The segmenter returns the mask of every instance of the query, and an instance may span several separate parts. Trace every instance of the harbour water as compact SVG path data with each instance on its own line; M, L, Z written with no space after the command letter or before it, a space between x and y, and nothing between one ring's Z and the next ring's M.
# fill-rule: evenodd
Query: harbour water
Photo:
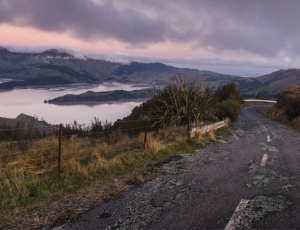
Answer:
M57 105L44 103L44 101L68 94L80 94L90 90L90 91L99 92L117 90L121 90L121 89L129 91L143 88L145 87L137 87L130 84L108 83L97 85L74 85L71 87L37 88L16 89L9 91L0 91L0 117L15 118L22 113L42 119L51 124L68 124L73 123L75 119L80 124L90 124L92 120L96 117L103 121L113 122L130 114L133 108L141 104L141 101L129 102L112 102L99 104L81 105Z

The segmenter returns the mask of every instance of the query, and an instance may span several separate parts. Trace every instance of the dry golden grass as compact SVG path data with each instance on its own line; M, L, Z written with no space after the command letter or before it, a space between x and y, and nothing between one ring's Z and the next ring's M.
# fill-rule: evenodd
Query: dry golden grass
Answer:
M166 142L180 141L187 140L188 133L187 128L186 126L170 126L166 128L159 131L159 139L163 140Z
M205 134L206 139L216 141L215 132L212 130L208 132Z
M86 177L96 167L107 168L111 162L115 162L114 164L119 165L118 156L122 156L122 152L127 154L127 149L131 146L131 152L139 152L155 154L159 151L166 148L168 143L179 142L187 140L187 132L186 127L170 127L160 131L158 134L150 133L147 134L147 140L144 147L144 134L142 133L137 136L131 137L124 135L114 145L108 145L107 142L99 141L92 142L89 138L81 138L75 137L63 140L62 153L62 166L63 172L67 175L79 175ZM1 172L10 175L38 175L50 172L57 169L58 141L54 136L53 138L43 139L32 142L26 153L19 152L15 148L9 149L7 144L1 143L2 150L0 156ZM197 134L195 140L198 143L207 139L215 140L214 132L210 131L205 136ZM84 165L82 167L82 162L89 162Z
M58 139L54 137L30 142L26 152L20 152L17 146L1 142L0 146L2 149L0 153L1 174L0 179L0 216L2 221L10 219L17 215L20 215L33 207L37 207L39 202L54 198L58 199L63 193L88 185L92 182L112 178L123 175L136 175L128 182L133 184L143 180L143 173L136 174L136 170L145 170L147 164L166 159L169 156L174 154L187 147L178 148L180 144L187 140L187 131L186 127L173 127L161 131L157 133L148 132L146 144L144 147L144 133L133 136L124 135L121 137L114 136L114 142L110 141L110 145L105 141L96 139L73 137L69 139L63 139L62 150L62 159L61 163L62 173L59 177L57 171ZM215 139L213 132L200 137L199 140ZM176 143L177 148L168 149ZM152 175L155 171L149 173ZM148 171L145 175L149 175Z
M275 107L270 107L272 108L268 108L260 109L259 111L262 115L269 119L279 123L282 124L286 125L296 130L300 131L300 117L296 117L292 119L288 119L288 118L285 113L284 109L279 109Z

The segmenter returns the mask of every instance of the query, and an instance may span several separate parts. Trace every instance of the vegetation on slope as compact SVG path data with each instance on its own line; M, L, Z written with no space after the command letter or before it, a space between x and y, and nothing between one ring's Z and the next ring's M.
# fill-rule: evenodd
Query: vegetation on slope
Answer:
M9 228L11 222L5 222L31 212L35 213L36 209L47 211L38 212L39 221L31 220L30 229L59 219L63 222L73 220L81 210L69 210L51 206L51 200L59 200L66 193L77 191L83 191L94 184L101 184L107 198L118 196L123 188L116 186L110 192L112 181L120 179L130 185L134 185L160 172L154 165L158 162L165 160L170 156L184 152L193 152L196 148L208 146L211 140L215 139L213 131L204 136L198 135L191 141L188 133L191 124L210 122L231 114L221 106L219 108L218 103L229 102L241 103L240 96L234 85L229 84L218 90L214 97L210 96L208 89L204 87L204 80L199 84L195 82L186 83L181 76L176 76L170 80L169 86L156 92L154 97L133 110L130 116L113 124L103 123L96 117L90 127L83 127L75 122L71 125L67 125L64 129L60 144L57 137L58 133L41 138L37 136L25 136L16 139L13 135L10 139L4 138L0 143L0 213L1 219L0 228ZM24 135L28 134L29 127L25 125L19 129L25 130ZM59 145L62 149L61 161L58 160ZM96 201L103 200L99 196ZM212 101L218 102L215 106ZM61 174L57 173L59 167ZM52 217L48 218L50 212Z
M128 91L122 90L118 90L102 92L98 92L88 91L84 93L78 95L70 94L59 97L46 101L44 101L50 104L67 104L71 103L76 104L90 102L100 103L114 101L122 100L123 101L131 101L137 99L148 99L152 97L154 92L150 89L143 89L139 90Z
M211 96L210 91L205 85L205 80L188 82L180 75L176 75L171 78L168 86L163 89L154 87L154 97L151 99L134 108L131 114L119 121L129 121L126 123L121 124L121 128L129 128L131 120L143 120L147 119L149 128L157 127L162 128L168 126L186 125L188 130L193 126L218 121L228 117L233 121L237 118L242 101L242 99L236 86L234 83L229 83L220 88Z
M243 98L241 97L239 92L236 86L236 84L232 83L230 83L225 85L221 88L218 88L216 92L214 94L211 102L212 106L215 110L215 112L216 116L220 119L224 119L226 117L230 118L231 121L235 121L238 117L241 106L242 101L243 103Z
M288 125L291 127L300 131L300 85L295 85L293 86L287 87L282 90L279 95L277 99L277 102L274 107L262 110L262 114L267 117L271 119L280 123Z
M242 95L246 98L253 98L255 97L259 99L276 99L283 88L297 84L300 84L300 69L289 69L285 70L281 70L273 72L272 73L255 78L252 78L253 82L251 87L248 83L242 86L238 83L238 87ZM244 81L241 82L245 83Z
M63 222L72 220L82 209L58 207L53 207L51 203L64 197L64 194L92 187L100 183L102 185L94 195L96 200L101 201L118 196L124 188L115 184L114 180L121 184L127 184L127 189L134 184L142 182L161 171L153 165L157 162L162 161L175 154L192 152L196 149L209 143L204 141L214 136L199 137L193 141L187 142L186 127L177 127L167 128L158 132L148 132L146 146L144 142L145 138L144 133L126 134L128 130L117 132L110 132L106 129L98 127L103 132L95 132L83 135L64 135L62 145L62 159L61 164L62 172L60 177L57 173L58 138L54 136L29 141L25 150L21 142L4 141L0 143L1 150L0 159L1 170L0 183L0 228L8 228L11 222L4 222L32 213L38 213L38 221L31 217L27 220L32 228L59 220ZM14 222L13 227L15 228L19 222Z

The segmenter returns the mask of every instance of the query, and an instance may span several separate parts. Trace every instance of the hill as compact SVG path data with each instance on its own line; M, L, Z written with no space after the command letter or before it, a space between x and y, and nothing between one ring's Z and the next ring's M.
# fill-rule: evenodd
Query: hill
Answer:
M289 69L287 70L280 70L257 78L257 80L262 84L258 88L252 91L254 93L258 95L268 95L273 97L276 98L281 90L286 87L298 84L300 84L300 69Z
M16 86L45 85L51 85L54 81L58 84L85 83L101 83L107 81L115 81L123 83L135 83L167 85L171 76L176 74L180 74L188 77L187 81L192 81L196 76L200 81L204 76L207 80L208 86L215 88L226 82L241 78L236 76L227 75L206 71L184 68L178 68L159 63L143 63L133 62L123 65L119 63L115 63L101 60L97 60L86 57L79 58L64 51L60 51L53 49L47 50L41 53L29 54L11 52L6 49L0 49L0 78L9 78L15 81L1 85L1 89L10 89ZM49 82L42 84L40 79ZM23 83L15 82L22 80Z
M115 102L121 100L123 101L121 102L128 101L133 101L137 99L140 100L146 100L152 97L153 95L153 90L151 89L143 89L141 90L136 90L130 91L118 90L103 92L98 92L88 91L79 95L69 94L59 97L46 101L45 102L45 103L54 104L76 104L97 103L109 102L111 101Z
M281 90L279 94L277 99L277 103L274 106L274 107L262 110L263 115L267 116L266 117L283 124L291 126L291 127L300 131L300 83L299 85L295 85L287 87Z
M18 133L13 134L16 136L20 136L21 132L25 132L32 135L37 134L41 136L42 135L47 135L52 133L58 128L55 126L50 124L45 121L41 120L38 120L37 118L23 114L18 115L15 119L7 118L0 117L0 128L2 128L2 131L0 137L1 140L5 139L15 131L20 133ZM8 134L7 137L4 135Z
M209 71L185 68L178 68L160 63L146 63L132 62L128 64L115 63L102 60L97 60L83 56L74 55L67 52L54 49L47 50L41 53L27 53L11 52L5 48L0 48L0 78L12 79L14 81L6 82L0 84L0 90L11 89L15 87L19 87L65 85L76 83L98 84L107 81L113 81L123 83L135 83L153 85L167 85L171 77L178 74L185 76L187 82L196 80L200 82L204 78L206 79L205 84L213 92L219 87L232 82L236 83L241 94L245 98L276 98L281 89L286 86L300 83L300 69L281 70L259 77L242 77L217 73Z

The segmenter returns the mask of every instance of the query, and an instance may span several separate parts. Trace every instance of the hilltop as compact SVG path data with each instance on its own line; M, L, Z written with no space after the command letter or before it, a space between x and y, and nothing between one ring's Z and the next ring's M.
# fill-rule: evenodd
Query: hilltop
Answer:
M54 132L57 128L56 126L50 124L43 120L39 120L38 118L34 117L25 114L21 114L16 117L17 118L11 119L13 118L8 118L0 117L0 128L2 128L3 129L0 136L3 135L5 136L5 130L9 132L10 130L11 129L18 128L18 129L26 131L32 134L35 134L46 135Z
M179 74L186 77L188 81L200 80L205 77L207 86L213 89L232 81L242 80L242 77L235 76L217 73L209 71L202 71L194 69L184 68L178 68L160 63L146 63L132 62L128 64L123 64L101 60L97 60L83 56L79 58L76 56L67 52L53 49L47 50L41 53L25 53L11 52L6 49L0 49L0 78L8 78L13 80L12 82L0 84L0 89L12 89L15 87L44 86L45 85L62 84L66 85L70 84L79 83L98 84L106 81L124 83L136 83L154 85L167 85L172 76Z
M4 48L0 48L0 78L12 79L12 81L0 84L0 90L10 90L16 87L29 87L42 86L53 87L58 85L85 84L100 84L108 81L112 82L154 85L160 85L164 86L168 84L171 77L179 74L186 77L186 81L190 82L195 80L199 82L204 78L206 79L205 84L213 92L219 87L232 82L236 83L241 93L244 98L276 98L281 89L284 87L296 84L300 84L300 69L281 70L259 77L243 77L218 73L209 71L185 68L179 68L157 62L153 63L146 63L132 62L128 64L124 64L94 59L81 55L76 55L62 50L50 49L40 53L28 53L12 52Z
M296 84L300 84L300 69L289 69L287 70L281 70L256 78L261 84L254 92L259 96L260 95L264 95L268 94L273 97L276 98L281 90L286 87L296 85Z

